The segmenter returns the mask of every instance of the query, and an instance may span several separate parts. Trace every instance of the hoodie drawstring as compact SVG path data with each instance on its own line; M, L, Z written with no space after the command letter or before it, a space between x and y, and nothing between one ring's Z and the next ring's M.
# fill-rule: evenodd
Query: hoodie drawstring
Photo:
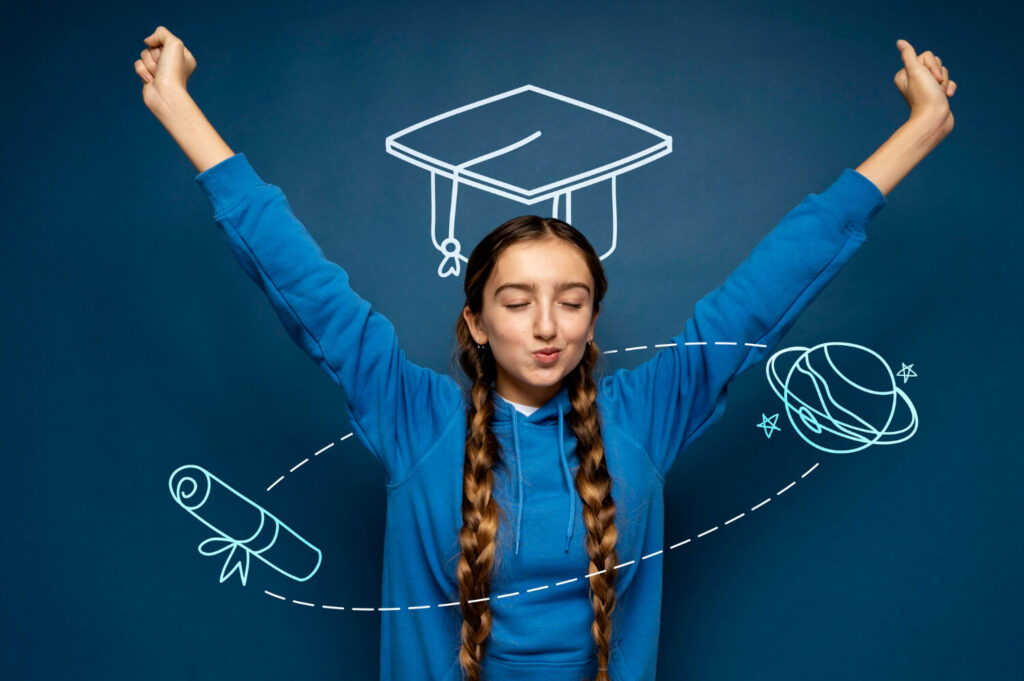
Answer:
M519 553L523 504L523 483L520 462L520 447L518 429L517 409L512 408L512 418L513 422L512 427L516 463L517 485L517 509L516 528L515 532L516 540L515 555Z
M559 450L562 467L567 486L569 501L569 521L567 529L567 534L564 551L568 552L574 531L576 506L576 496L565 451L563 434L564 428L564 416L560 406L558 410L559 420L559 429L558 436Z

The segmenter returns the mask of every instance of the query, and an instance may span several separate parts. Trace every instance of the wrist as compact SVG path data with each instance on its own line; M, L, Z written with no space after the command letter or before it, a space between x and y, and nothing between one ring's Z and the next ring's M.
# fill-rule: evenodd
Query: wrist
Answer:
M934 147L946 136L951 129L952 117L948 106L941 108L936 107L912 112L906 123L902 127L909 131L924 144L929 144Z
M158 119L163 120L168 117L187 108L188 104L195 104L190 95L184 87L178 85L162 83L154 79L144 94L144 102L147 107Z

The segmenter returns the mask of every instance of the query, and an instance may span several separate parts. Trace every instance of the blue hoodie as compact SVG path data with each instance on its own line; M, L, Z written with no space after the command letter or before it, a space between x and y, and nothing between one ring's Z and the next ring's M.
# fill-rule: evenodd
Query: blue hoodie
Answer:
M356 434L386 470L387 507L381 604L381 679L461 680L458 658L461 623L457 579L466 421L464 395L453 378L408 362L390 322L351 290L345 270L326 259L277 186L264 183L241 152L196 176L240 265L267 295L292 339L345 391L350 421ZM664 541L664 480L676 456L723 414L728 382L769 354L801 313L865 240L865 225L886 203L876 186L853 169L846 169L825 192L809 195L787 214L722 285L701 299L674 344L633 370L620 370L599 380L598 404L619 534L610 676L617 681L655 678L660 620ZM566 421L570 406L565 387L546 404L527 417L496 395L493 428L501 445L502 461L495 471L495 497L503 513L489 601L494 620L484 662L485 680L539 679L573 681L596 676L596 649L592 636L582 504L573 482L576 470L575 438Z

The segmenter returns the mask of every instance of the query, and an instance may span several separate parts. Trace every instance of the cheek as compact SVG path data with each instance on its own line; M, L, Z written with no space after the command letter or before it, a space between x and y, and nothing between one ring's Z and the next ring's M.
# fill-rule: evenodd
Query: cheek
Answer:
M493 324L490 330L490 334L496 339L505 344L514 343L524 335L529 332L529 325L523 321L517 320L502 320L497 323Z

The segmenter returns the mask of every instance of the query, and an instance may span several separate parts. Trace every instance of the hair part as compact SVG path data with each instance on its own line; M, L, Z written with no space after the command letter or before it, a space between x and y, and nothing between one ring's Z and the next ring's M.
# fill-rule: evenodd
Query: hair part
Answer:
M495 562L500 509L493 495L493 467L500 462L499 442L493 432L495 360L488 347L478 347L462 313L456 325L459 364L471 383L468 387L462 509L463 525L459 533L461 554L457 568L459 600L463 616L459 661L467 681L479 681L492 621L489 600L490 581ZM589 559L587 574L600 573L589 579L589 590L595 615L591 631L597 647L598 667L597 681L608 681L612 629L611 614L615 604L615 576L617 531L611 478L607 468L597 404L597 390L592 371L601 355L595 343L590 343L580 363L566 376L572 408L566 418L577 440L576 452L580 463L574 484L584 503L583 521L586 528L586 548ZM594 279L593 312L595 316L608 286L600 259L587 239L576 229L559 219L524 216L507 221L487 235L472 252L468 260L464 285L467 307L477 315L483 308L483 290L500 255L513 244L549 238L565 240L579 249Z

